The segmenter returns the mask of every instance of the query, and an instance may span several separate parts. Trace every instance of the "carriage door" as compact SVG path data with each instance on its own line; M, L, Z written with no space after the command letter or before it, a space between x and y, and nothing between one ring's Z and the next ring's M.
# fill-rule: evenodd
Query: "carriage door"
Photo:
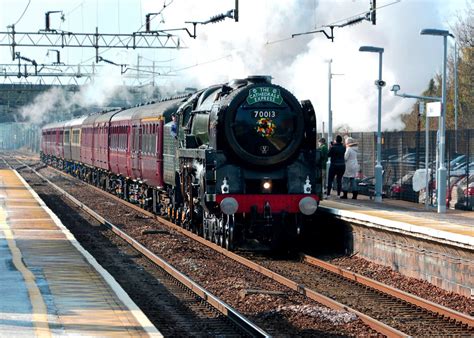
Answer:
M141 126L135 125L133 126L132 141L132 149L131 153L132 167L132 174L134 178L140 178L142 177L140 168L141 156L142 133L142 129Z

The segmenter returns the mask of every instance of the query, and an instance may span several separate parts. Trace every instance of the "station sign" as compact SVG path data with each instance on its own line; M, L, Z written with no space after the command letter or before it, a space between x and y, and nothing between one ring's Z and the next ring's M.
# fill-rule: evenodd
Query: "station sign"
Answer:
M427 103L427 117L440 117L441 115L441 102L429 102L431 103Z

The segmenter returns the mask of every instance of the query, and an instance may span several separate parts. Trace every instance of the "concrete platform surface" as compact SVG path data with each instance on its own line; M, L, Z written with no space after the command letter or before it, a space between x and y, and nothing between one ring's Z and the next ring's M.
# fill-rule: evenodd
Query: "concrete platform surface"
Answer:
M0 337L47 337L78 336L97 337L112 336L129 337L162 336L159 332L110 275L80 245L60 221L20 176L13 170L0 170Z
M414 236L428 236L435 240L457 244L474 249L474 212L448 209L446 213L438 214L435 208L425 209L424 205L398 200L384 199L380 204L365 196L361 196L356 200L350 199L351 194L349 194L349 199L340 199L336 196L332 196L328 199L321 202L321 210L344 217L362 221L394 229L412 232Z

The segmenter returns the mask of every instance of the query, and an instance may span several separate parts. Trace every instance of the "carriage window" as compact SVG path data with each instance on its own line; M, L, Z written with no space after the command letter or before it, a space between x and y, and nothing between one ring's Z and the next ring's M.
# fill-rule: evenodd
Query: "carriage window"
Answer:
M150 125L146 125L145 128L145 135L144 144L143 149L144 147L144 152L148 153L152 152L150 150Z
M153 136L154 138L153 131L153 126L151 123L149 126L148 147L148 153L152 154L153 152Z
M152 135L150 132L147 137L147 153L151 154L152 152Z
M148 144L148 152L149 154L153 154L153 137L154 139L153 130L153 126L151 123L149 126Z
M151 151L154 155L156 153L157 141L157 133L158 129L156 124L153 125L152 143L152 147Z
M68 130L64 132L64 143L70 143L70 133Z
M143 153L146 153L147 151L147 136L148 138L147 131L147 125L145 125L142 127L143 135L142 133L142 138L141 149Z
M137 126L133 126L133 128L132 149L133 151L137 151L138 150L139 142L139 130Z
M110 147L111 149L115 149L115 127L111 127L110 130Z
M123 127L121 126L119 127L118 128L118 133L119 145L119 149L123 150L123 134L122 136Z
M117 150L120 149L120 127L117 126L116 129L116 146Z
M77 129L73 130L72 140L72 144L76 144L76 145L80 143L79 140L79 131L80 130Z
M121 150L126 150L127 146L127 141L126 128L125 126L121 126L119 127L118 127L120 135L119 140L119 146Z
M126 130L126 126L123 126L122 128L123 134L122 139L123 137L122 145L122 147L125 151L127 148L127 139Z

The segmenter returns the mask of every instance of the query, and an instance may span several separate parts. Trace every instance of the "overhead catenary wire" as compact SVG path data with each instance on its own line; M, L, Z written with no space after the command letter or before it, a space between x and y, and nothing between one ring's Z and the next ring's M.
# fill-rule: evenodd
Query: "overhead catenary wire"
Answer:
M282 38L276 40L268 41L264 44L269 45L274 44L290 40L298 36L306 35L310 34L319 33L324 33L329 40L334 38L332 31L335 28L340 28L351 25L356 24L362 21L367 19L366 16L370 14L371 10L368 11L364 11L346 18L335 21L329 24L317 26L312 30L310 31L292 34L290 37ZM389 3L378 7L373 9L375 11L401 2L401 0L396 0ZM324 29L329 28L331 29L331 35L328 35Z
M164 0L162 9L157 13L157 16L161 14L165 9L166 8L174 2L174 0L170 0L167 4L167 0ZM97 57L95 56L88 58L85 60L79 62L79 65L81 65L95 59ZM112 48L106 48L98 53L98 55L102 55L111 49ZM143 28L145 24L143 24L135 31L139 31ZM155 19L153 18L149 19L151 20Z
M75 11L79 8L84 4L84 1L81 1L78 5L71 10L65 14L67 16L74 12Z
M198 63L197 63L193 65L187 66L180 68L176 69L172 69L168 72L164 74L169 74L175 72L177 72L188 69L193 68L204 65L212 63L228 58L232 57L232 55L231 54L227 54L227 55L214 59Z
M23 17L29 7L29 6L31 2L31 0L29 0L28 3L25 8L23 12L20 17L13 25L17 25Z

